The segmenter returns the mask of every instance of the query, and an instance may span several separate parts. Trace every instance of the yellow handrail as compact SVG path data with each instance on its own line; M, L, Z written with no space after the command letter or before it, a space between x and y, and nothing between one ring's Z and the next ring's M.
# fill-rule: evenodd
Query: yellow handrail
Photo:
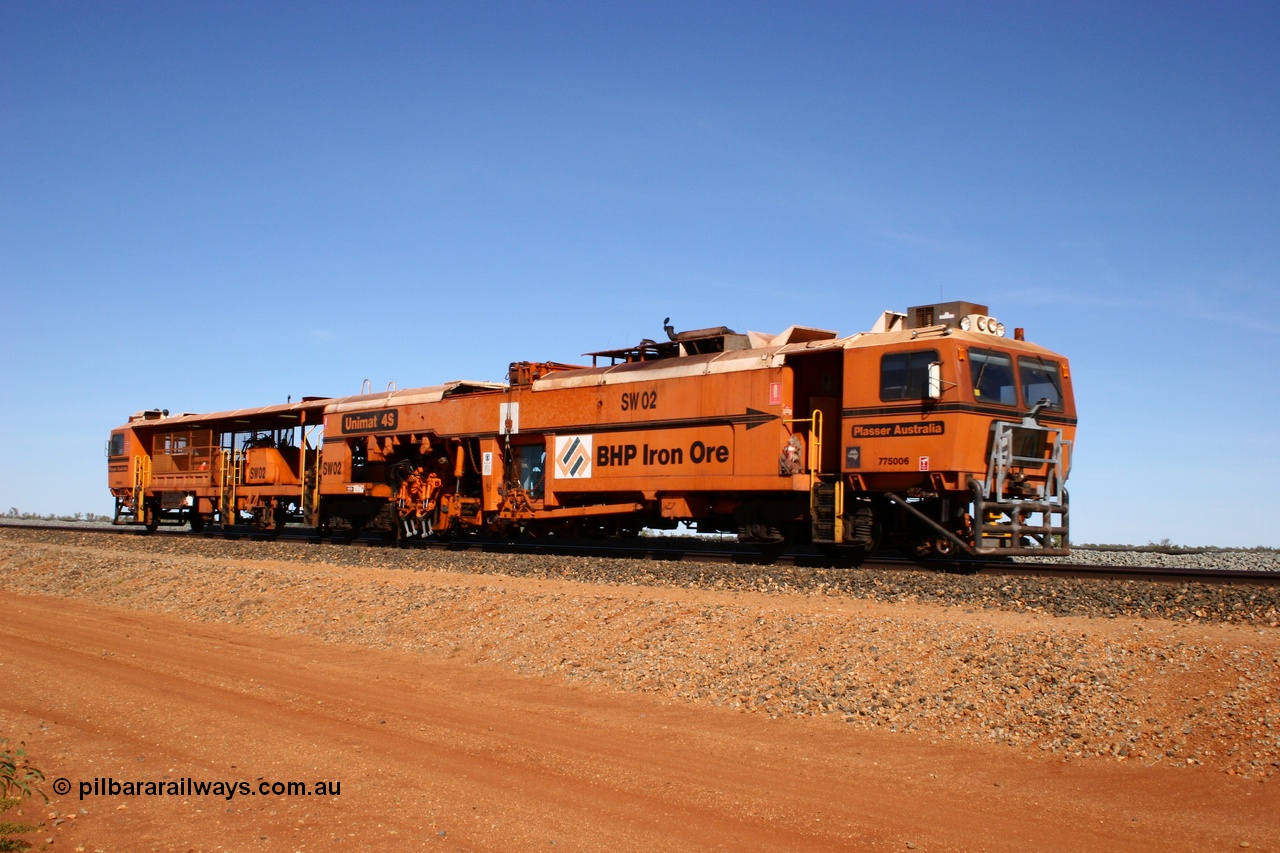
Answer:
M815 409L810 418L784 419L784 423L790 424L797 423L810 423L810 437L808 449L809 461L810 487L811 491L820 472L822 456L822 410Z
M236 507L236 486L242 482L243 455L233 450L223 449L222 454L221 476L222 484L222 506L221 513L223 525L233 524Z
M810 418L784 420L784 423L810 423L809 458L809 477L810 517L815 520L818 515L818 486L820 482L822 459L822 411L815 408ZM843 538L843 512L844 484L842 478L837 478L833 486L833 538L838 544Z
M219 474L220 496L219 514L223 525L225 526L228 512L228 484L230 461L230 451L222 448L220 456Z
M816 408L812 414L811 440L810 444L811 456L810 462L811 488L814 481L820 472L822 457L822 411Z
M305 518L307 489L306 482L306 451L307 447L306 436L306 429L302 426L301 433L301 439L299 443L299 479L300 483L299 508Z
M301 506L306 524L315 525L318 511L318 502L320 483L320 469L322 442L318 442L313 454L314 458L313 465L315 475L312 479L311 500L307 502L307 482L306 451L309 434L318 428L322 428L322 424L318 424L308 429L303 427L301 445Z
M141 509L145 494L145 489L150 485L150 457L143 455L134 456L134 469L133 473L134 487L134 502L135 516L140 517Z

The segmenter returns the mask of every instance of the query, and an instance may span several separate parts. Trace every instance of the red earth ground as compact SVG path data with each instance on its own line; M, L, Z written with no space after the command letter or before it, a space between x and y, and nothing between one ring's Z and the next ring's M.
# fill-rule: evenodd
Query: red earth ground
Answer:
M26 836L39 849L71 851L550 850L1154 851L1280 850L1280 787L1272 781L1249 781L1204 767L1176 768L1100 759L1065 761L1045 753L854 727L829 717L776 718L511 672L491 664L333 643L243 626L206 623L68 598L0 593L0 735L24 744L33 764L72 788L46 805L37 798L3 817L45 824ZM244 781L251 792L233 795L80 795L81 785L108 778L117 782ZM256 794L258 784L293 781L341 783L338 796Z

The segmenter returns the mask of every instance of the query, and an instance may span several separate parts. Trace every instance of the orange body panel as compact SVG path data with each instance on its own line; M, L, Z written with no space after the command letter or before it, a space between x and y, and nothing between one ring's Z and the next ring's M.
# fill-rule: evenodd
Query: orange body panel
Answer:
M299 485L300 454L297 448L288 448L288 460L283 451L276 448L251 448L244 452L244 472L243 483L250 486L267 485Z

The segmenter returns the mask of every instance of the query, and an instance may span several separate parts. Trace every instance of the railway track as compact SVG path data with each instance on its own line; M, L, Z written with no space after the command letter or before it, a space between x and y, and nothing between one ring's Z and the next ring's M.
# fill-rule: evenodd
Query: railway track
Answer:
M391 542L376 538L359 538L348 543L354 547L404 547L422 550L479 552L486 553L711 563L729 566L758 566L766 564L782 567L807 568L842 568L830 559L817 554L796 552L786 553L771 561L758 553L739 547L690 547L677 540L656 540L621 544L473 539ZM917 572L921 570L944 574L1058 578L1109 581L1127 580L1166 583L1280 587L1280 571L1082 564L968 560L941 560L915 561L904 558L876 555L862 564L862 568L888 572ZM163 528L151 534L138 527L91 527L80 524L32 524L0 522L0 528L114 535L144 535L198 539L267 540L266 534L251 528L223 530L215 527L196 534L184 528ZM312 528L287 528L275 540L321 543L327 540Z

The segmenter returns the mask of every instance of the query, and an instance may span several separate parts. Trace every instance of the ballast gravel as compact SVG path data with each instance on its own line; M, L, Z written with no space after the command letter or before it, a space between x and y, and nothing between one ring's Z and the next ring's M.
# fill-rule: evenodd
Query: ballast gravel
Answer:
M1150 567L1229 571L1280 571L1280 550L1266 548L1248 549L1209 548L1201 549L1164 549L1157 547L1119 548L1086 547L1073 547L1070 557L1018 557L1017 562L1034 563L1094 565L1117 567Z
M232 541L185 537L125 537L0 529L0 587L14 592L62 596L379 648L394 648L497 665L522 673L557 676L603 689L642 690L674 701L716 704L773 716L822 715L852 725L913 733L919 737L989 742L1062 756L1210 768L1265 781L1280 767L1280 591L1272 587L958 576L919 571L808 569Z

